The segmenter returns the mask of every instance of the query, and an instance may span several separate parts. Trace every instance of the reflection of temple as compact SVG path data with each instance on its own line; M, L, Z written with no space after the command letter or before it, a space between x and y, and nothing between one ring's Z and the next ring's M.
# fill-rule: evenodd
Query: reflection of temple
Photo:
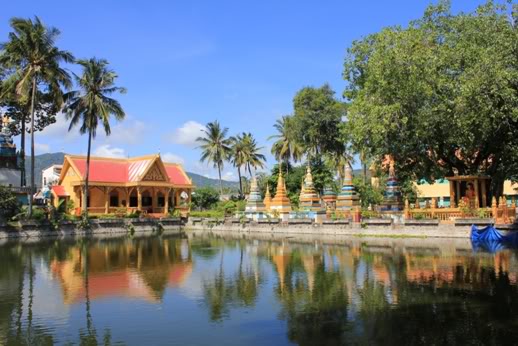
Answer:
M51 264L52 273L60 280L65 303L70 304L76 303L85 299L87 294L90 300L98 299L113 296L144 299L150 301L156 301L160 300L166 288L178 286L182 284L192 271L192 263L189 250L187 254L179 247L180 242L165 240L160 245L158 240L151 243L144 242L126 243L119 246L98 245L82 249L76 247L69 249L66 261L54 260Z

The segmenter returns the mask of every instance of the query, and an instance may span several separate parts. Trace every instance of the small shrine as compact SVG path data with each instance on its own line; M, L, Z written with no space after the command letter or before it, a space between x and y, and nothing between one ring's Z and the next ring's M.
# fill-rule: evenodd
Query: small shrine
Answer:
M326 210L327 211L332 212L336 209L337 195L333 188L330 186L326 186L324 189L323 200L324 206Z
M284 177L283 177L281 168L279 170L279 175L277 185L277 190L275 196L271 201L270 210L272 212L278 212L283 219L287 219L289 214L292 210L290 200L287 195Z
M399 185L395 174L394 161L390 160L389 175L386 185L384 193L384 198L379 211L386 212L401 212L403 209L403 203Z
M491 180L488 176L457 176L447 177L445 178L449 181L450 193L450 207L454 208L458 206L460 201L464 201L470 208L485 208L490 206L490 199L489 188Z
M254 220L261 219L265 217L264 213L266 209L261 196L258 186L256 177L254 176L251 181L250 192L245 208L245 216Z
M308 164L305 177L303 183L301 192L301 196L299 204L301 210L306 211L318 211L322 210L321 200L316 191L314 186L313 179L310 166Z
M346 165L343 183L341 190L337 197L336 204L336 210L342 212L349 212L355 207L359 205L359 197L356 191L352 181L353 177L352 170L350 165Z

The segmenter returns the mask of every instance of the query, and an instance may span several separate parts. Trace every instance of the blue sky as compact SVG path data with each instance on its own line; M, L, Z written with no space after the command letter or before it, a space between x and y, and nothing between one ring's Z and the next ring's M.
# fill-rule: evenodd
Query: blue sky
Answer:
M346 50L354 40L391 25L406 25L411 20L420 17L430 2L414 0L326 1L265 0L261 1L90 1L85 2L67 1L16 0L3 2L0 14L0 40L5 41L9 30L8 19L14 16L29 17L37 15L48 25L58 27L63 32L58 42L58 47L71 51L78 58L98 57L107 59L119 76L119 84L127 88L129 93L118 97L127 113L127 120L113 125L111 138L99 135L93 145L93 152L100 155L134 156L160 152L165 159L183 162L187 170L213 177L217 174L209 165L199 163L199 152L192 141L200 132L200 126L217 119L234 134L245 131L252 132L263 146L270 166L275 162L269 151L271 143L266 140L274 132L272 126L277 118L292 111L292 97L303 86L319 86L328 81L340 98L345 85L341 75ZM37 153L62 151L78 154L86 153L86 136L80 137L77 132L67 133L67 126L62 118L37 136ZM451 0L454 11L472 11L482 0ZM233 181L237 174L228 164L223 175Z

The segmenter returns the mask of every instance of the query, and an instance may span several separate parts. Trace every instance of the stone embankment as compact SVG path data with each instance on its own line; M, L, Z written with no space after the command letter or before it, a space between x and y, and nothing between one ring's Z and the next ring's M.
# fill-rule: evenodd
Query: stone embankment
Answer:
M472 224L482 227L493 224L494 219L459 219L451 224L439 223L439 220L408 220L402 223L394 223L392 219L367 219L359 223L354 223L348 220L325 221L321 223L315 223L308 219L290 220L286 222L276 219L268 219L256 221L245 219L213 219L191 218L186 225L186 230L199 231L219 231L239 233L253 233L295 235L313 234L318 235L337 235L381 237L426 237L449 238L469 238ZM511 230L510 225L496 225L500 230Z
M124 218L116 218L112 219L96 219L90 220L90 228L82 228L79 221L63 221L57 227L48 221L22 221L14 224L0 223L0 239L25 239L29 238L34 239L50 237L56 237L60 238L90 236L91 235L141 234L166 233L170 234L183 232L184 222L176 218L166 218L162 219L140 218L130 219Z

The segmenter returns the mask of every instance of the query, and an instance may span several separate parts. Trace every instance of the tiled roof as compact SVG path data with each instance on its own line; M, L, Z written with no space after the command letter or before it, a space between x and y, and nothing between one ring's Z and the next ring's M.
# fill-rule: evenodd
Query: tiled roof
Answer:
M139 181L144 177L142 176L154 162L159 163L154 155L146 157L129 159L115 159L91 157L90 162L90 167L89 182L118 183L130 183ZM174 164L165 163L164 167L169 178L169 182L175 185L191 185L191 181L186 176L181 166ZM70 159L83 179L85 178L86 168L86 157L71 156Z
M55 185L51 187L56 196L61 197L66 197L70 195L65 191L65 190L63 186L59 185Z

